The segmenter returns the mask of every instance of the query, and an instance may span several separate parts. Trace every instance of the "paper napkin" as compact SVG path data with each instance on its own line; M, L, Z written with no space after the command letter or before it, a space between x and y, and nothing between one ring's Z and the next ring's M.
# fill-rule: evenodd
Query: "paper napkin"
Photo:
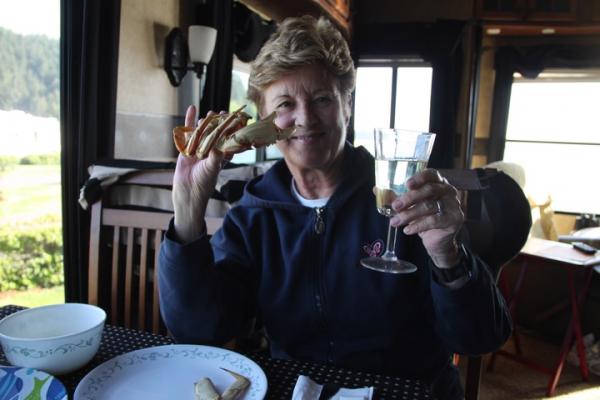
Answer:
M324 390L324 385L319 384L310 379L308 376L300 375L293 390L292 400L317 400L321 399L340 400L371 400L373 396L374 388L370 387L356 388L352 389L346 388L340 388L336 391L334 390L332 394L321 398L321 394L325 395ZM331 388L328 384L327 389Z

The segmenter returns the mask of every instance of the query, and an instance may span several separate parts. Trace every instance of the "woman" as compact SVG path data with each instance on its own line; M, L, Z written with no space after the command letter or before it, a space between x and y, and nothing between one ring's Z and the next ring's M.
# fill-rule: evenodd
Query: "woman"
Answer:
M276 143L285 158L246 186L243 198L226 216L222 229L209 241L204 232L204 213L224 156L214 150L206 160L179 157L174 178L173 193L175 216L161 249L160 268L161 309L168 329L178 341L221 344L243 333L249 322L259 314L267 333L272 356L315 361L383 373L417 377L429 381L438 399L463 398L458 376L450 361L452 352L467 354L490 352L500 346L510 334L510 316L488 270L477 257L455 243L464 218L454 189L434 170L426 170L412 178L408 184L410 191L394 200L392 224L404 226L396 247L398 256L419 265L417 273L405 275L382 274L359 266L359 259L376 252L387 230L388 219L376 213L374 193L374 161L370 154L345 142L355 73L348 47L339 32L327 20L304 17L285 20L265 45L252 65L249 94L263 117L277 111L276 125L297 128L291 138ZM186 123L192 126L196 113L192 107L186 115Z

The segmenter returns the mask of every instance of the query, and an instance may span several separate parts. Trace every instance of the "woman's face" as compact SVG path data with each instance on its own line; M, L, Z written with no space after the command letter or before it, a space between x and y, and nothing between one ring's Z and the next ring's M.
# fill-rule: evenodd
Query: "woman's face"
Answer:
M275 110L277 114L275 122L279 127L284 128L295 126L296 130L290 139L278 141L277 146L284 156L289 167L301 170L318 169L328 169L342 152L346 136L346 127L349 119L350 111L349 100L343 99L337 87L335 78L324 68L318 65L309 65L300 68L272 83L263 93L263 102L262 117L266 116Z

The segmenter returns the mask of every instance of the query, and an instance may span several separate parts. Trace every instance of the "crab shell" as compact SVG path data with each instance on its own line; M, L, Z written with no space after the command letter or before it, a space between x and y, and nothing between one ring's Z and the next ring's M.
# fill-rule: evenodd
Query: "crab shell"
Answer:
M290 137L294 131L294 127L283 129L279 128L274 122L276 116L275 111L266 118L248 126L247 122L251 117L240 109L230 114L211 115L205 118L197 128L178 126L173 131L174 142L179 152L186 156L195 156L201 159L206 158L212 149L216 149L224 153L231 154L242 152L252 147L263 147L274 143L278 140L286 139Z
M246 113L241 111L243 107L238 110L229 114L215 114L205 117L196 128L185 126L178 126L173 129L173 139L176 147L179 152L188 157L195 156L199 158L205 158L219 137L224 133L232 134L230 133L244 127L251 116Z

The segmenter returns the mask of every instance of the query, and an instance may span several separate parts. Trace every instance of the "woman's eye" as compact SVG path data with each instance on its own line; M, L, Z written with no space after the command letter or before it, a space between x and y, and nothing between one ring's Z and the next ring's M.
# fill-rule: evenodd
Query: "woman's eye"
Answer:
M284 102L280 102L277 106L277 108L288 108L291 104L291 102L287 101L282 101Z
M316 98L315 101L318 104L328 104L331 102L331 98L327 96L320 96Z

